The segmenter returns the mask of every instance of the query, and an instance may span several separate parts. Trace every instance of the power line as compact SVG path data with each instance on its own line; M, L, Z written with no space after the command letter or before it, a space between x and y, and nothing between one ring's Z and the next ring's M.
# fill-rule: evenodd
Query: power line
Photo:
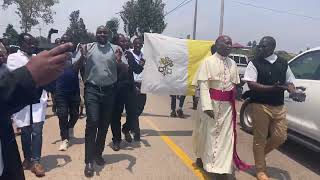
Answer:
M165 14L164 16L166 16L170 14L184 6L188 4L192 1L194 0L185 0L182 2L177 6Z
M320 17L316 17L300 14L293 13L288 11L276 9L260 6L245 2L237 1L232 0L232 2L245 6L253 7L258 9L262 9L278 13L283 14L291 15L299 17L308 18L308 19L320 21Z

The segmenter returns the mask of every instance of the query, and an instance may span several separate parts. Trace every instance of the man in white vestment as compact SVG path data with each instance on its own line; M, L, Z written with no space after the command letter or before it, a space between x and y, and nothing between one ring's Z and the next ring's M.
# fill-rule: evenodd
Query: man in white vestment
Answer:
M236 63L227 56L231 53L232 45L232 41L230 37L226 36L220 36L216 41L216 53L205 59L201 65L193 82L193 85L200 87L200 99L197 110L194 117L195 121L195 128L193 132L193 143L194 149L197 159L197 165L204 168L204 170L210 173L223 174L232 174L233 162L238 169L243 170L250 168L251 167L241 161L236 152L236 126L235 93L235 85L241 82L240 81Z

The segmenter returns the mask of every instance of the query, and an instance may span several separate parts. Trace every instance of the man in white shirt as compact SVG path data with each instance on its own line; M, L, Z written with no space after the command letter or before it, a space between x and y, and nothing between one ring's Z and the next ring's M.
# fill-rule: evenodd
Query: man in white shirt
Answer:
M136 110L136 121L131 123L131 125L127 124L126 122L123 126L122 132L125 134L126 138L130 136L129 131L133 132L134 134L134 141L140 141L140 133L139 120L139 116L143 113L146 102L147 97L146 94L143 94L140 92L142 79L142 73L138 74L137 74L133 72L135 86L137 93L136 97L135 97L137 105ZM130 50L134 57L136 62L143 67L145 63L145 61L143 58L143 53L142 51L143 43L142 39L139 38L135 38L133 42L133 49Z
M268 36L262 38L258 46L258 50L257 57L248 64L244 77L244 81L248 83L250 90L248 94L252 102L253 134L254 136L253 149L256 168L256 175L258 180L267 180L269 179L266 173L266 165L265 156L285 142L287 135L287 123L286 116L287 110L284 104L284 92L288 91L293 99L297 101L303 101L301 94L297 92L293 83L294 83L295 78L289 66L287 61L280 58L274 54L276 43L275 38Z
M25 170L31 170L37 177L41 177L45 175L44 167L40 164L42 145L42 133L46 110L47 104L47 95L45 91L43 91L41 96L40 101L35 102L27 106L17 113L13 115L13 119L18 127L21 128L21 138L22 148L25 160L23 161L22 165ZM19 36L19 44L21 49L16 53L9 55L7 65L10 71L14 71L14 70L26 65L32 56L36 51L37 41L31 34L24 33Z

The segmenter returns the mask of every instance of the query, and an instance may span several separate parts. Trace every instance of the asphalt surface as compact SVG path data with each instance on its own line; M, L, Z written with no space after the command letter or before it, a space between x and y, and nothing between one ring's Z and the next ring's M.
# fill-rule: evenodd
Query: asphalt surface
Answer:
M136 142L130 143L123 141L121 145L122 149L115 153L111 148L111 132L109 129L105 150L103 156L107 163L104 167L95 166L96 171L95 175L92 179L125 180L129 179L134 180L178 180L215 179L219 180L226 179L231 179L246 180L255 179L254 174L254 169L244 172L235 171L233 175L229 176L219 176L205 173L196 167L194 163L195 159L192 149L192 143L191 138L193 125L192 114L192 98L188 97L186 100L184 110L187 118L182 119L169 117L170 111L170 98L165 96L159 96L149 95L144 113L140 120L142 139L140 143ZM58 151L60 140L58 122L57 116L53 116L49 105L43 136L43 141L42 162L46 170L46 176L40 179L57 180L73 180L88 179L83 175L84 165L84 139L85 119L80 119L75 128L75 138L71 139L71 145L66 152L62 152ZM268 171L269 176L273 179L280 180L320 180L320 155L292 141L288 142L272 153L267 157ZM249 163L253 164L252 145L252 136L238 128L238 150L242 159ZM25 171L28 180L37 179L30 171ZM21 150L20 138L18 137L18 144ZM237 103L238 109L241 103Z

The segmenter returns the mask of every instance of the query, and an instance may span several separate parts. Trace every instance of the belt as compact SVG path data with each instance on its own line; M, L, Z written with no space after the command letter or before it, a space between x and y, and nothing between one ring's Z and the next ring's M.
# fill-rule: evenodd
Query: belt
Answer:
M115 84L113 84L105 86L99 86L92 83L85 83L86 88L88 85L88 87L92 87L100 91L103 91L113 89L115 86Z

